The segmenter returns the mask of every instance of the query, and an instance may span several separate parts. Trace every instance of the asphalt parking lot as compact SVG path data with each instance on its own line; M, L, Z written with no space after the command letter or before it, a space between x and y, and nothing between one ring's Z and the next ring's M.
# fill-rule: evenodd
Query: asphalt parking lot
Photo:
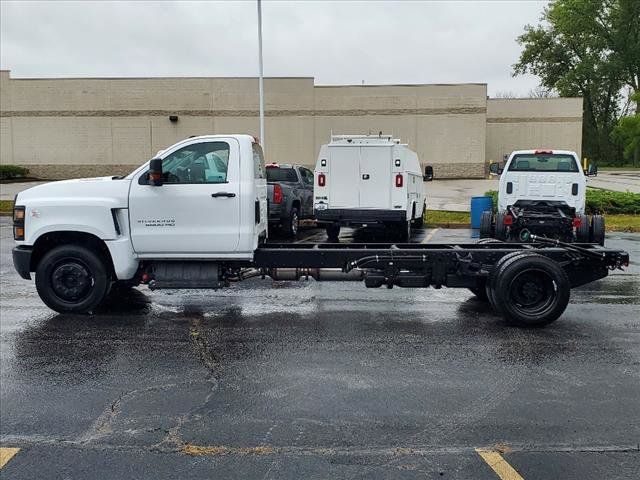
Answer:
M604 479L639 478L640 451L640 234L610 234L607 246L627 249L633 262L629 269L572 292L571 304L559 320L543 330L511 329L466 290L367 289L359 283L274 282L256 278L221 291L153 292L141 287L125 298L116 298L94 316L58 315L39 301L33 283L19 279L11 263L11 228L7 217L0 221L1 248L0 345L1 364L0 391L0 477L16 479L51 478L307 478ZM433 229L416 232L412 242L468 241L470 231ZM312 229L301 232L303 241L323 241L324 232ZM340 241L358 240L363 233L344 230Z

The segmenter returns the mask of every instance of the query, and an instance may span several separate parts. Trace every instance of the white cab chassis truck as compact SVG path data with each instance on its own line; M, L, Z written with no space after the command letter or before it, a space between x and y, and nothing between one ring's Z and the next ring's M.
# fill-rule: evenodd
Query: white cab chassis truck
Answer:
M604 218L600 215L594 215L590 218L585 214L586 194L586 176L598 174L595 165L584 173L576 152L557 150L521 150L512 152L502 169L496 162L490 166L490 174L500 175L498 197L497 213L484 212L481 220L480 237L519 242L529 241L532 235L536 235L568 242L604 244L605 230Z
M540 326L556 320L568 305L570 289L607 276L609 270L629 265L629 253L593 245L575 245L546 240L537 243L411 244L394 243L348 244L266 244L267 206L263 153L254 138L247 135L214 135L189 138L166 149L127 176L71 180L43 184L16 195L12 228L16 245L13 251L13 265L21 277L29 280L34 272L37 291L44 303L57 312L95 313L106 298L143 283L151 289L222 288L254 276L291 281L300 279L364 281L366 287L464 287L486 301L509 322L521 326Z
M382 225L395 229L403 241L408 241L412 224L421 227L426 206L423 180L431 180L432 176L423 176L417 154L397 139L380 135L332 135L330 143L321 147L315 169L314 204L316 219L326 225L328 237L336 240L341 226L355 226Z

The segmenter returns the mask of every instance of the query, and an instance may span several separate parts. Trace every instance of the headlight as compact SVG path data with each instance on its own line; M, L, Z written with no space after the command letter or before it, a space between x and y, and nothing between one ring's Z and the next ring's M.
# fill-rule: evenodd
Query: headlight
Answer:
M13 226L14 240L20 241L24 240L25 236L25 206L14 206L13 213Z

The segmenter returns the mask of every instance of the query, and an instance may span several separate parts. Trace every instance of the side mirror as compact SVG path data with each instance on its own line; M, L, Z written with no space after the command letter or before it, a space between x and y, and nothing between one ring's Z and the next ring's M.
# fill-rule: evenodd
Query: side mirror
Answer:
M425 169L425 173L423 177L423 181L432 181L434 175L432 166L426 166Z
M585 173L586 176L597 176L598 170L597 165L594 164L590 164L588 167L587 171Z
M162 159L158 158L152 158L149 163L149 184L155 186L161 186L163 183Z
M500 175L503 171L503 170L498 163L491 163L489 167L489 171L490 175Z

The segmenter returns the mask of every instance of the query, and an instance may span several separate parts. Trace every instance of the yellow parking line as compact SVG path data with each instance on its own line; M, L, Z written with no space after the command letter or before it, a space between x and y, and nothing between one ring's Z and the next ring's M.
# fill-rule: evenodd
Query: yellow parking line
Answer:
M496 451L475 448L476 451L490 467L491 467L501 480L524 480L522 476L508 463L504 459L501 454Z
M0 469L4 467L5 464L14 456L18 453L20 449L18 448L8 448L0 447Z

